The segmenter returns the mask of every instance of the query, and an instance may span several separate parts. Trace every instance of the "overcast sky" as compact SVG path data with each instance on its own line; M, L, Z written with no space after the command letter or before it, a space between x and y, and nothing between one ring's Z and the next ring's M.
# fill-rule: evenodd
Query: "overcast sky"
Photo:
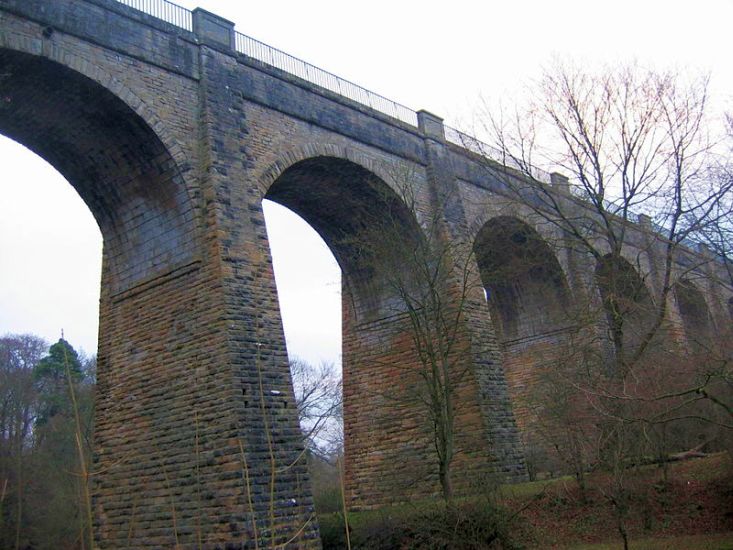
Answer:
M537 75L554 54L587 64L636 60L642 64L693 72L710 71L714 106L729 108L733 87L733 65L730 61L730 26L733 19L733 0L666 1L646 0L603 2L544 0L501 2L455 0L451 2L376 0L367 3L330 0L249 2L226 0L178 1L187 8L201 7L234 21L238 30L416 110L427 109L455 126L470 126L480 94L489 99L515 99L521 86ZM33 332L55 342L62 328L72 344L94 354L96 347L101 238L91 214L68 183L38 157L5 138L0 138L0 333ZM312 362L339 360L340 342L339 270L313 230L275 205L266 209L289 350Z

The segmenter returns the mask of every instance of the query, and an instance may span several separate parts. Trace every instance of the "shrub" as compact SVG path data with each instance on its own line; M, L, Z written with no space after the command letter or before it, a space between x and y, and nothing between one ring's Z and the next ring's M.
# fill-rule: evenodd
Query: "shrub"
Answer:
M351 546L355 549L418 549L422 550L443 549L469 550L490 549L514 549L519 547L512 539L510 532L511 519L508 511L488 499L472 500L450 505L434 504L417 507L396 507L379 511L349 514ZM323 548L325 550L346 548L343 514L331 514L319 518Z

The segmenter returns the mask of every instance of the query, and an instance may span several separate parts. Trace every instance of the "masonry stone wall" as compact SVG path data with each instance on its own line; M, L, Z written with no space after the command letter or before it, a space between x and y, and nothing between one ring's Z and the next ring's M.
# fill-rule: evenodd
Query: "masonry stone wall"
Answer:
M308 548L319 545L262 207L265 197L280 202L302 215L327 241L344 271L344 376L347 491L350 507L370 507L438 492L437 471L425 411L412 399L419 375L404 311L394 311L395 297L383 292L384 275L374 262L355 259L348 239L364 234L397 219L411 239L436 220L444 240L472 243L481 228L494 217L510 215L546 240L567 283L569 298L600 299L594 276L595 265L531 215L531 209L509 200L503 180L472 153L446 143L441 119L421 111L417 129L233 51L232 24L201 9L194 13L194 34L111 0L0 0L0 131L30 147L67 177L95 216L104 237L93 492L96 546L100 548L251 548L272 543ZM551 331L536 310L539 294L523 297L526 309L520 342L505 341L481 289L481 266L474 261L466 272L471 281L460 345L469 367L458 390L455 484L460 493L475 490L486 484L527 478L518 426L528 426L520 396L536 382L536 372L558 348L563 334ZM716 328L728 323L732 291L699 252L685 251L678 257L679 270L695 281ZM634 227L626 258L638 260L653 297L659 292L659 244L645 226ZM671 304L681 324L690 320L690 300ZM402 203L405 182L410 184L414 207Z

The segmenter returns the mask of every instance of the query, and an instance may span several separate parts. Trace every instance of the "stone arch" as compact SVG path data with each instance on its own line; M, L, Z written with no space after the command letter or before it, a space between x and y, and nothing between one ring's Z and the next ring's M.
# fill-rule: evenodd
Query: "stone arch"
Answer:
M595 275L608 328L608 337L618 361L618 353L627 358L636 351L654 322L654 302L651 294L644 281L635 268L623 257L609 253L600 258L596 264Z
M706 301L701 291L692 281L686 278L682 278L675 284L674 294L683 327L690 351L699 351L707 348L713 335L713 329L710 312Z
M267 170L260 180L262 197L276 202L295 212L310 224L329 246L342 271L344 292L351 304L351 313L361 320L394 314L395 301L389 294L388 286L382 274L395 265L394 251L384 237L399 235L407 241L417 242L422 237L415 215L387 182L386 175L370 158L351 149L325 144L320 146L308 146L284 156Z
M500 338L505 344L512 341L535 337L556 331L567 325L567 311L569 299L569 291L565 275L554 253L544 239L529 225L515 217L501 216L489 219L477 233L474 243L474 250L487 299Z
M257 179L258 180L259 200L263 199L274 182L290 167L304 160L321 157L330 157L350 162L368 172L381 181L385 188L390 188L396 193L392 180L392 175L388 167L388 162L380 161L357 149L339 144L326 142L309 142L288 150L280 154L277 159L266 168Z
M498 216L488 220L477 233L473 246L482 284L486 294L488 308L498 340L503 351L503 366L513 410L528 455L533 457L532 462L543 461L547 452L546 445L538 431L533 392L547 372L555 372L558 361L563 361L563 352L570 321L568 314L571 299L565 275L553 250L533 227L516 217L510 216Z
M92 64L52 47L49 53L28 47L11 49L6 46L27 46L35 42L3 34L4 48L0 48L0 61L4 74L0 86L0 132L31 149L57 169L71 184L89 207L104 237L106 285L114 294L158 273L190 260L195 236L192 204L180 165L172 155L184 160L180 148L166 146L160 135L170 141L162 124L150 113L142 102ZM63 58L68 63L62 63L53 58Z

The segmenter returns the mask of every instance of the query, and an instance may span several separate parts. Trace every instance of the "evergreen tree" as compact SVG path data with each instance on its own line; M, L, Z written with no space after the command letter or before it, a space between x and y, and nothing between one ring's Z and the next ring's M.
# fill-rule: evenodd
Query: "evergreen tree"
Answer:
M38 414L36 420L36 427L41 427L56 415L72 416L73 412L69 395L69 383L76 384L82 381L84 376L83 368L77 352L65 339L61 338L58 342L52 345L47 356L40 360L34 368L33 374L40 400Z

